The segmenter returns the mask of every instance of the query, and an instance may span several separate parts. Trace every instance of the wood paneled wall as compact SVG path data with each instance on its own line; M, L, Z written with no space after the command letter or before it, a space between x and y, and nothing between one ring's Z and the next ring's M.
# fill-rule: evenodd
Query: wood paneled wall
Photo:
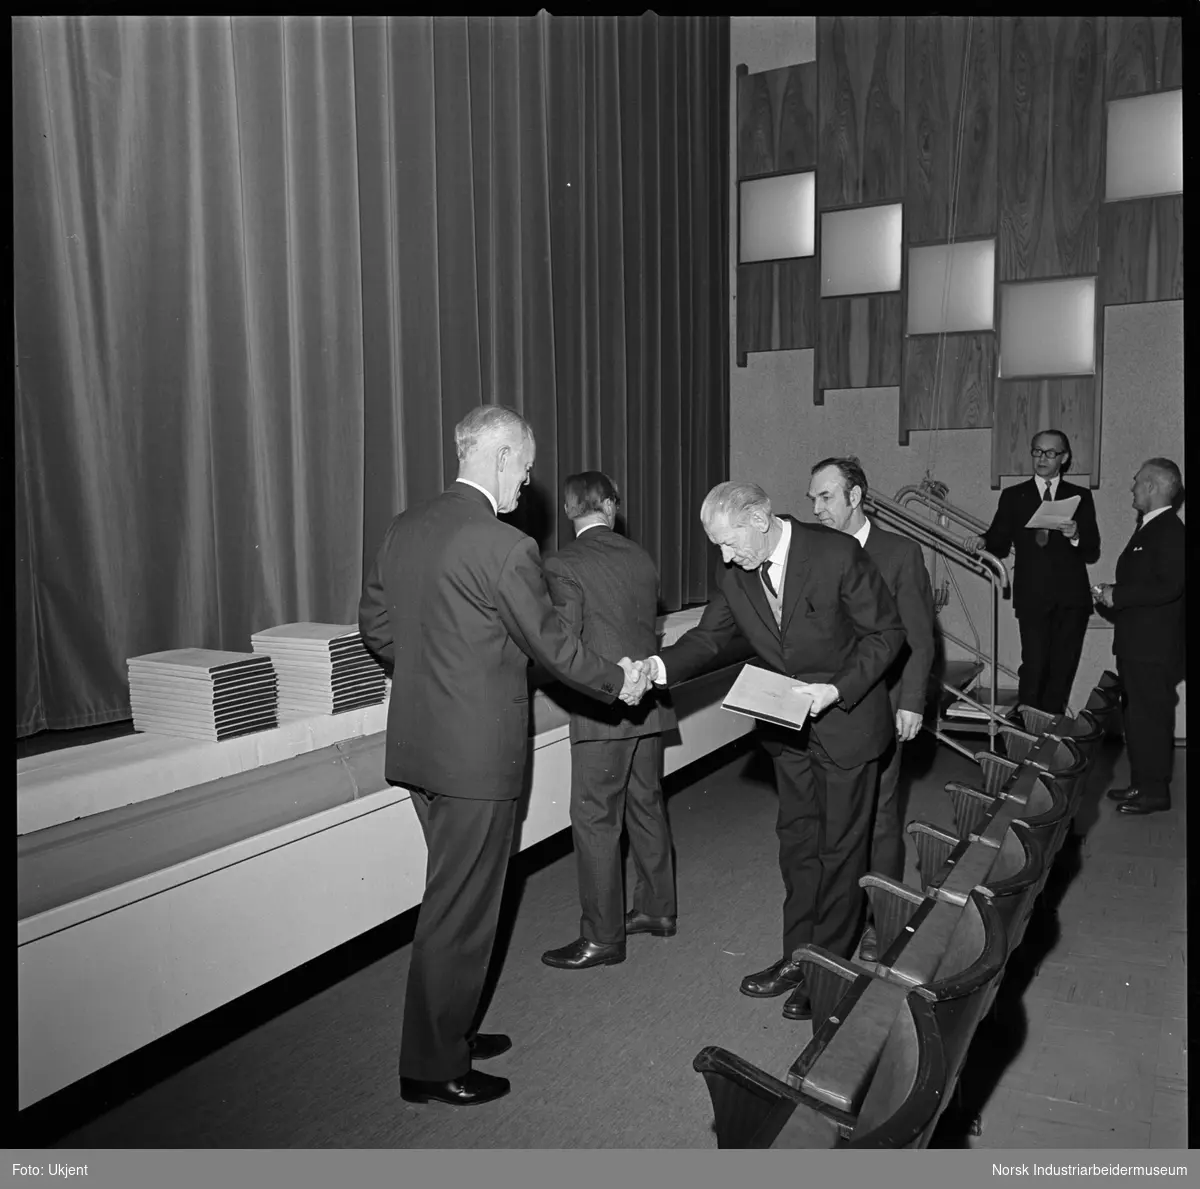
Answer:
M900 383L901 371L903 300L899 292L874 295L821 299L814 393L821 404L823 389L838 389L894 386Z
M753 351L801 349L813 348L816 343L817 282L815 257L738 265L737 275L737 349L740 356Z
M906 240L909 244L942 243L951 238L995 236L997 215L997 140L998 64L994 17L970 18L955 17L908 17L905 83L905 206Z
M992 428L992 486L1004 476L1031 474L1028 441L1041 428L1060 427L1072 437L1073 470L1098 486L1104 307L1110 304L1178 299L1183 297L1183 203L1180 195L1110 203L1103 202L1106 101L1182 87L1182 25L1180 17L984 16L974 17L819 17L816 62L755 75L738 68L738 177L742 179L816 168L817 256L803 260L738 266L738 363L751 351L814 347L814 401L822 404L824 389L900 385L898 440L905 445L912 430ZM904 202L904 247L996 236L996 315L1001 284L1026 280L1096 276L1096 373L1087 376L998 380L999 328L989 332L905 336L907 267L899 294L819 298L821 212L889 201Z
M1071 472L1092 476L1099 467L1094 452L1094 376L1047 379L998 381L996 386L995 413L992 431L992 476L1032 474L1030 443L1034 434L1048 427L1059 428L1068 435L1072 449Z
M990 428L993 423L994 378L996 370L997 340L994 332L964 333L912 336L905 339L903 375L900 392L900 445L908 445L911 430Z
M819 209L901 199L903 195L904 62L904 17L817 17L817 54L819 109L817 196Z
M1104 203L1101 219L1100 249L1101 261L1097 301L1102 305L1183 299L1183 200L1181 195Z
M738 148L737 175L739 180L779 173L814 169L817 163L816 116L817 69L814 62L752 74L740 68L737 87Z
M1083 17L1000 18L999 237L997 248L997 277L999 281L1095 275L1098 261L1098 229L1102 182L1103 118L1103 20Z
M1105 99L1115 99L1182 87L1182 34L1180 17L1125 16L1107 18Z

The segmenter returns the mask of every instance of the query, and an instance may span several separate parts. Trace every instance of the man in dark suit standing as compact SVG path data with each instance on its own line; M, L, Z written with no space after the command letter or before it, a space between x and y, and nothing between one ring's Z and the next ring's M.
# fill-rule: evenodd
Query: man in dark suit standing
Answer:
M913 540L884 530L865 516L862 503L868 489L867 478L857 457L824 459L813 468L809 491L815 517L820 523L854 537L876 563L899 612L906 634L906 643L884 677L897 737L880 762L879 784L868 869L900 882L904 878L905 850L899 799L899 779L903 744L916 736L923 722L930 673L935 655L933 594L921 547ZM876 929L868 926L859 949L859 956L865 962L878 962Z
M401 1095L408 1101L473 1105L497 1098L509 1091L509 1081L472 1069L470 1061L491 1058L510 1048L509 1037L473 1031L497 928L500 899L514 835L517 801L524 789L529 724L528 665L533 658L555 677L605 702L638 697L646 682L628 659L622 664L600 658L565 630L551 602L536 543L496 515L514 510L535 458L533 432L518 414L501 406L480 406L455 426L459 479L440 495L393 518L365 584L358 615L366 646L394 671L386 741L385 777L408 788L428 847L426 886L412 948L399 1061Z
M607 707L583 697L571 706L571 820L581 907L580 936L576 941L542 955L545 965L572 970L618 963L625 959L627 932L672 936L676 931L676 904L671 837L661 790L662 732L675 724L674 711L650 693L635 707L617 702ZM658 573L647 551L613 529L621 497L611 479L599 470L571 475L564 484L564 510L574 525L575 539L544 561L552 598L566 627L599 657L648 657L657 646ZM636 879L631 910L625 913L623 868L620 844L623 822L627 830Z
M1056 715L1065 712L1081 654L1092 605L1086 567L1099 559L1100 541L1091 491L1062 479L1071 457L1068 438L1061 430L1046 430L1035 435L1031 443L1034 477L1002 491L993 523L982 537L968 538L965 544L1003 558L1015 547L1013 605L1021 637L1018 702ZM1040 502L1063 500L1076 496L1080 497L1073 519L1054 530L1025 528Z
M803 944L819 944L841 957L851 957L860 931L865 897L857 882L866 869L878 760L895 735L883 677L905 641L902 621L876 565L855 541L833 530L774 515L767 495L757 484L722 483L711 490L701 508L701 521L710 540L719 547L726 567L699 623L646 665L656 683L679 683L719 663L757 657L760 666L810 684L811 718L800 731L758 724L767 750L773 756L779 802L777 831L784 888L782 959L742 980L740 991L754 998L790 993L783 1013L790 1019L811 1019L809 996L793 952Z
M1169 809L1177 686L1185 671L1185 529L1175 509L1182 496L1182 480L1178 466L1167 458L1153 458L1140 467L1132 483L1133 503L1139 515L1138 527L1116 563L1115 584L1102 584L1093 589L1098 602L1111 610L1114 622L1114 652L1123 690L1125 735L1131 774L1131 786L1108 793L1123 815L1144 815Z

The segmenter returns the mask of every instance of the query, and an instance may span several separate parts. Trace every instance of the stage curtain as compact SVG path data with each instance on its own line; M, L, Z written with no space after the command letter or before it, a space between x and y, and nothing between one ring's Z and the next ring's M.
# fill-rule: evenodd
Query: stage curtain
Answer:
M603 467L623 488L627 528L658 560L666 610L707 598L710 555L696 516L702 494L727 471L728 21L714 18L552 18L40 17L13 20L14 233L18 735L128 718L126 657L183 645L248 651L250 633L291 619L353 622L362 575L393 514L440 491L455 475L451 427L473 404L496 401L522 410L539 437L534 480L514 518L548 550L561 538L558 485L571 469Z

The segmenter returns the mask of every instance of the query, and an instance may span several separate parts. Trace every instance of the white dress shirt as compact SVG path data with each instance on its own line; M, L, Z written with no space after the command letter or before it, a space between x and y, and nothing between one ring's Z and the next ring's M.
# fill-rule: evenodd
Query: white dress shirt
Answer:
M767 560L768 566L768 573L776 590L778 598L782 602L787 559L792 531L789 521L776 518L776 522L780 524L782 531L779 541ZM667 685L665 665L660 657L656 655L652 658L656 663L654 683L658 685ZM760 570L758 581L762 581Z
M1055 500L1060 477L1058 476L1048 481L1038 476L1033 476L1038 489L1040 498L1044 501L1046 497L1046 492L1049 488L1049 500ZM1079 547L1079 537L1078 533L1069 541L1073 547Z
M493 509L494 514L498 514L498 504L496 499L490 491L478 484L468 479L462 478L458 478L456 481L470 486L486 495Z
M864 516L864 525L852 535L864 549L871 530L871 522Z
M1144 528L1152 519L1169 510L1170 504L1165 506L1155 509L1143 515L1140 528Z

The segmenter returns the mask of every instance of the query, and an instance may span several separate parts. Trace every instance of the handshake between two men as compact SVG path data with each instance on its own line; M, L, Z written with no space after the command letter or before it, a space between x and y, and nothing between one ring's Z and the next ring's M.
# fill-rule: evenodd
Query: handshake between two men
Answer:
M666 684L666 676L662 661L658 657L652 656L638 661L624 657L618 662L625 674L625 682L618 698L627 705L636 706L653 684ZM815 718L837 702L840 695L836 686L824 683L805 683L800 687L811 699L809 716Z

